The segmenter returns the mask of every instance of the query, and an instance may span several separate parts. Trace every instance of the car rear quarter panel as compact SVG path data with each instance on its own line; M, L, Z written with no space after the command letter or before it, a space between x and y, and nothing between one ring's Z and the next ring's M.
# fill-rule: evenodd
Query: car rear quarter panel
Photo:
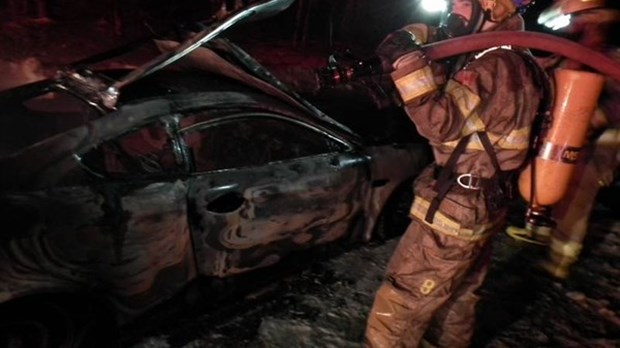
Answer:
M0 302L31 294L49 292L96 291L118 306L122 317L137 314L169 297L195 275L194 263L186 214L185 183L178 182L160 183L133 190L126 190L120 187L108 186L95 190L87 188L66 188L2 196L0 203L3 208L2 218L4 227L0 248Z

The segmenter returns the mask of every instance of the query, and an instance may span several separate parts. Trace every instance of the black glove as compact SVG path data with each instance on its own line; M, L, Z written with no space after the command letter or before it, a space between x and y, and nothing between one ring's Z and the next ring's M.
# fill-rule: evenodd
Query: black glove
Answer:
M347 51L343 54L333 54L328 57L328 62L326 66L316 70L317 80L320 88L330 87L334 87L342 84L346 84L363 77L374 75L380 72L379 62L374 56L369 59L359 59Z
M376 48L375 53L381 61L381 65L384 72L391 72L393 69L392 65L397 59L403 55L420 49L420 45L416 43L416 37L411 33L405 30L400 29L389 34Z

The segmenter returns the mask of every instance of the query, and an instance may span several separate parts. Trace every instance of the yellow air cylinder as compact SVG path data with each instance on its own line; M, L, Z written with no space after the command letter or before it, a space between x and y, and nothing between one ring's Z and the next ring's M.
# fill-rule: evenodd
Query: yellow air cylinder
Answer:
M604 84L604 77L599 74L567 69L558 69L554 72L555 86L555 98L549 128L543 136L540 146L536 156L520 175L518 184L521 195L533 206L550 206L559 201L566 193L587 134L589 123L595 109ZM532 181L534 181L533 202L532 198ZM532 176L532 164L535 171Z

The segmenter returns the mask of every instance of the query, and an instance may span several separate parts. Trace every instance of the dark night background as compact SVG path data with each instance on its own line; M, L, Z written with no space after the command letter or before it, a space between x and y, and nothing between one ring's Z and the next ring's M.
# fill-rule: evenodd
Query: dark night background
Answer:
M161 0L104 0L92 1L62 0L1 0L0 5L1 40L0 44L1 54L10 58L37 57L48 67L55 67L129 43L166 36L172 33L193 28L197 22L209 22L225 8L232 9L244 2L240 0L187 0L183 1ZM371 51L387 33L409 23L422 21L434 24L437 19L418 10L418 2L413 0L297 0L289 9L273 17L256 23L245 23L228 31L224 35L233 38L238 43L256 47L263 43L278 43L279 47L287 47L302 54L311 52L320 56L335 51L348 49L357 54L364 55ZM548 4L550 0L540 0L535 2L525 16L528 30L544 30L535 24L536 14ZM267 55L264 60L274 58Z

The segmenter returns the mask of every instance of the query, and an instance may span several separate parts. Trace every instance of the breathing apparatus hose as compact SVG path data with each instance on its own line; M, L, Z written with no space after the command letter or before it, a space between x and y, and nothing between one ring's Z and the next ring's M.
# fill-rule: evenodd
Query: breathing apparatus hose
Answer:
M511 45L554 53L571 59L591 68L620 82L620 65L613 59L602 53L569 40L548 34L532 32L497 31L499 32L487 32L449 39L425 45L421 48L429 60L438 60L453 56L504 45Z

